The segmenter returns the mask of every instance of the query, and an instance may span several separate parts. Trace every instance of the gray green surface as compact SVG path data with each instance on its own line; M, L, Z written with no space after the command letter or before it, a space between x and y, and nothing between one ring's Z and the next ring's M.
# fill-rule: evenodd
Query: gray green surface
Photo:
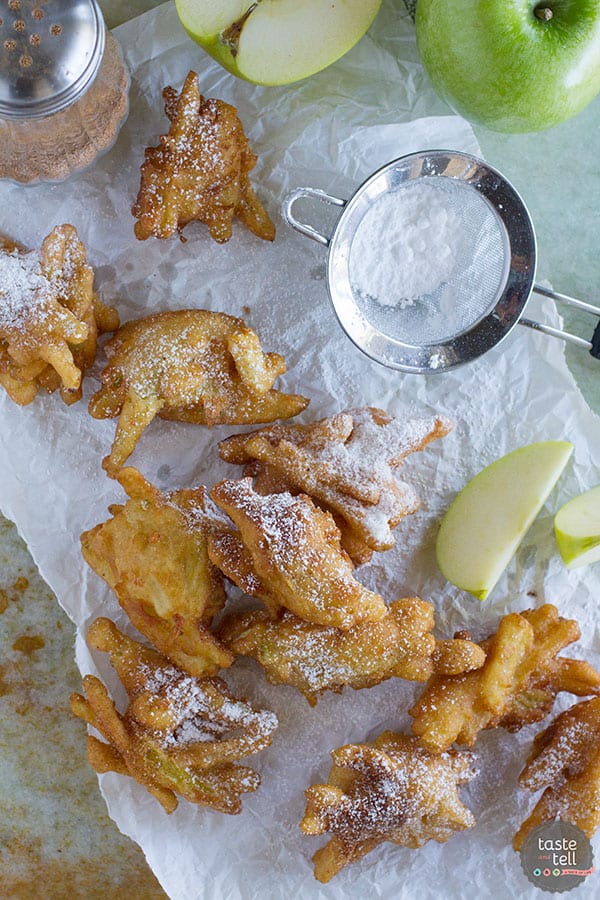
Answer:
M121 2L121 0L99 0L108 27L112 28L139 15L144 12L160 5L165 0L129 0L129 2Z
M598 248L600 237L600 158L598 154L598 139L600 135L600 96L576 118L544 133L528 135L501 135L475 128L485 157L511 179L527 203L536 228L539 255L538 279L548 279L556 290L583 299L600 306L600 256ZM600 415L600 360L595 360L587 352L568 346L567 360L590 407ZM592 316L566 309L565 316L567 327L589 340L598 320Z
M69 693L81 689L81 679L74 661L74 628L43 581L12 524L0 516L0 897L15 900L159 900L166 896L151 872L140 849L120 832L109 818L94 775L85 757L85 725L71 716L68 707ZM110 25L114 25L159 3L146 0L130 3L100 1Z
M85 725L71 716L68 708L70 692L81 689L81 679L74 662L74 628L39 575L13 525L0 518L0 897L15 900L57 900L68 897L89 900L158 900L165 896L146 864L140 849L120 833L108 816L93 773L85 758Z

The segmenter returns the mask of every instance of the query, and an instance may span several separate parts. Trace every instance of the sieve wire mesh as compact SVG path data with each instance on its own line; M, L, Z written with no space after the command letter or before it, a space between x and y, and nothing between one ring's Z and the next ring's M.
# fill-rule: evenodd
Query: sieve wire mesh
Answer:
M510 257L508 240L505 228L499 216L482 194L466 181L443 177L428 177L398 184L392 193L377 196L366 210L356 229L349 252L349 273L354 299L362 314L372 326L387 336L416 347L439 343L450 340L467 331L493 309L506 283ZM448 267L448 276L435 289L411 298L393 297L393 272L389 276L386 296L375 297L364 282L356 277L359 255L364 256L365 238L377 231L383 241L393 229L389 223L389 203L383 204L383 199L392 196L397 199L399 219L402 212L401 204L416 198L408 193L416 191L431 199L439 209L441 203L461 232L452 241L453 257ZM416 255L412 265L426 264L427 260ZM436 250L435 244L423 250L423 256Z

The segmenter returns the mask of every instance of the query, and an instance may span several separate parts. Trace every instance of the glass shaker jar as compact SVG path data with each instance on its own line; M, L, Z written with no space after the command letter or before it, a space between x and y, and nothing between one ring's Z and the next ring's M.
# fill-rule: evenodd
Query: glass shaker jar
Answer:
M127 115L129 80L117 42L107 30L97 0L0 0L0 177L26 183L63 180L71 174L88 166L101 154L112 146Z

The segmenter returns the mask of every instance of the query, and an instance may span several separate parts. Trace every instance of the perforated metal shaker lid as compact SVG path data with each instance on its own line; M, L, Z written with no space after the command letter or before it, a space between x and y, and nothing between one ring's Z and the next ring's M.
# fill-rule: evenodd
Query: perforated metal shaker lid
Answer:
M103 55L105 40L105 29L101 11L96 0L0 0L0 117L21 119L44 116L64 109L78 99L92 83L98 71Z

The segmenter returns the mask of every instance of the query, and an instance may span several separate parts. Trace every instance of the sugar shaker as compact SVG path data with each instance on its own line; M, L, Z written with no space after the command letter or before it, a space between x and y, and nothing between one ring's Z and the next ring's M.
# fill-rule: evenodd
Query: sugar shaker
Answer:
M23 183L63 180L71 174L88 166L100 155L112 146L127 115L129 79L117 42L107 30L97 0L0 0L0 177Z

